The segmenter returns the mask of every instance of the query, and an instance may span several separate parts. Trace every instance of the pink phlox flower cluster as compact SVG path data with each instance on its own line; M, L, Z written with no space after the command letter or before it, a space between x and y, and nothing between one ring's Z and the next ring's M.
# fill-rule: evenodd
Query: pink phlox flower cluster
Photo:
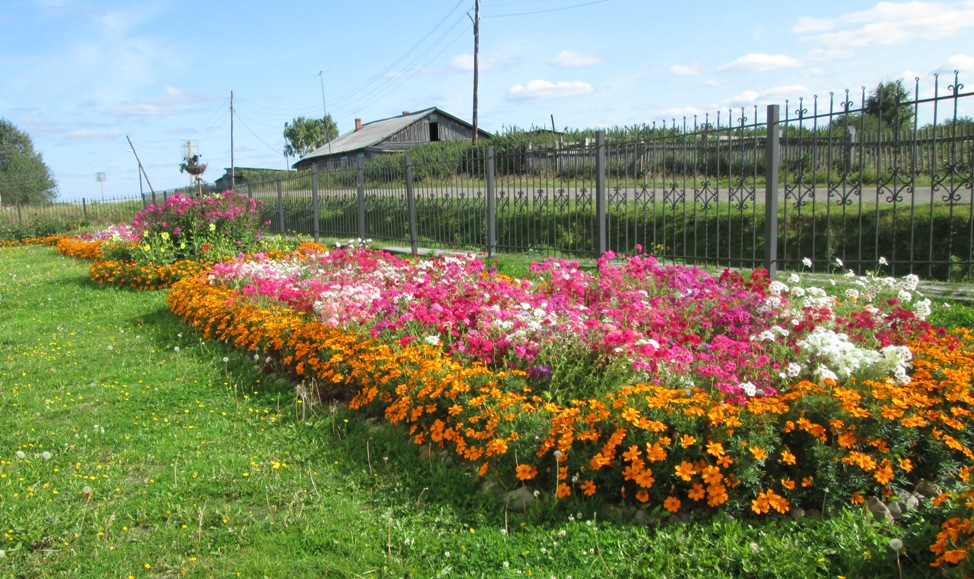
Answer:
M900 349L917 331L916 316L893 302L857 307L818 288L772 282L756 271L749 279L728 270L716 278L697 268L663 266L650 256L599 259L596 270L588 270L571 261L550 259L531 265L531 279L519 280L496 274L473 255L443 256L421 261L405 260L383 252L346 247L332 251L282 260L234 261L214 267L210 282L232 286L251 299L274 300L316 315L321 322L402 344L418 341L440 346L458 358L524 370L539 380L548 380L569 348L581 348L596 365L624 363L632 372L632 379L681 387L688 385L712 388L732 403L741 403L754 396L771 395L801 376L815 378L829 375L819 369L833 363L842 376L852 376L860 367L894 371L898 380L904 379L910 356ZM834 355L826 338L841 330L849 346ZM898 284L889 291L910 291Z

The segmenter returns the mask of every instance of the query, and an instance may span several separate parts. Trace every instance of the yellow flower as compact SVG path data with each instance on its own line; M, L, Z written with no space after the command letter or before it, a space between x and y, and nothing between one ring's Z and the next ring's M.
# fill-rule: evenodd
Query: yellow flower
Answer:
M214 223L210 223L209 226L209 230L212 232L216 230L216 224Z

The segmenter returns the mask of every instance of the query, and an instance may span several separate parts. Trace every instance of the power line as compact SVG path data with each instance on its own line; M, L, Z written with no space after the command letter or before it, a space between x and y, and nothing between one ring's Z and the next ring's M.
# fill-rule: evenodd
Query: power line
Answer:
M280 151L276 150L272 146L268 144L251 129L235 111L234 113L234 117L237 118L250 133L270 150L276 154L274 155L280 154Z
M556 8L527 12L505 14L501 14L484 16L484 18L492 18L509 17L547 13L572 9L587 6L608 2L610 0L598 0L594 1L575 5Z

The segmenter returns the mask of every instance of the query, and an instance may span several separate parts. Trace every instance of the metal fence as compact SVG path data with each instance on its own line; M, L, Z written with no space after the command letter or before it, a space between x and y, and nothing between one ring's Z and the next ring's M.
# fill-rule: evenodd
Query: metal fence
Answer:
M881 257L890 264L881 271L895 276L913 272L932 279L971 278L974 235L974 201L971 194L974 169L974 123L958 114L959 104L974 93L962 93L956 74L946 89L935 83L932 96L921 98L917 80L913 98L890 109L910 111L909 119L892 128L873 114L864 88L857 106L847 93L760 109L738 109L649 128L642 137L622 143L607 143L604 135L578 146L471 149L466 155L353 162L343 168L291 174L274 182L246 184L247 193L266 202L275 231L295 231L319 237L371 239L404 247L502 252L526 252L540 256L599 256L610 250L620 253L647 251L662 259L689 264L798 269L810 258L814 269L832 271L842 262L847 269L877 271Z
M893 275L915 273L930 279L971 279L974 238L974 121L958 113L970 101L955 72L952 83L935 82L922 99L919 79L909 100L892 103L872 102L863 88L856 104L849 92L759 108L730 110L650 127L626 139L607 142L605 135L573 146L512 147L499 140L496 146L442 152L435 157L402 155L354 160L344 167L289 173L273 181L245 183L238 190L262 201L272 232L306 234L319 238L366 239L416 252L422 249L528 253L538 256L597 257L610 251L629 254L644 250L666 261L700 265L801 269L806 258L813 262L812 270L834 271L839 262L856 271L878 270L881 257L890 264L880 271ZM883 110L897 114L897 122L883 121Z

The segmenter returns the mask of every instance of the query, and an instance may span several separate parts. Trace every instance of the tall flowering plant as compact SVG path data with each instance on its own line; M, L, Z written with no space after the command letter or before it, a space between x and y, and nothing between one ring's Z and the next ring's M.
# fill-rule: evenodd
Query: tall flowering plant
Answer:
M142 238L132 254L139 262L170 263L182 259L203 259L207 261L215 261L254 250L262 237L262 229L265 224L260 221L260 202L229 190L200 199L194 199L181 194L172 195L163 205L150 207L138 213L132 223L132 228Z

